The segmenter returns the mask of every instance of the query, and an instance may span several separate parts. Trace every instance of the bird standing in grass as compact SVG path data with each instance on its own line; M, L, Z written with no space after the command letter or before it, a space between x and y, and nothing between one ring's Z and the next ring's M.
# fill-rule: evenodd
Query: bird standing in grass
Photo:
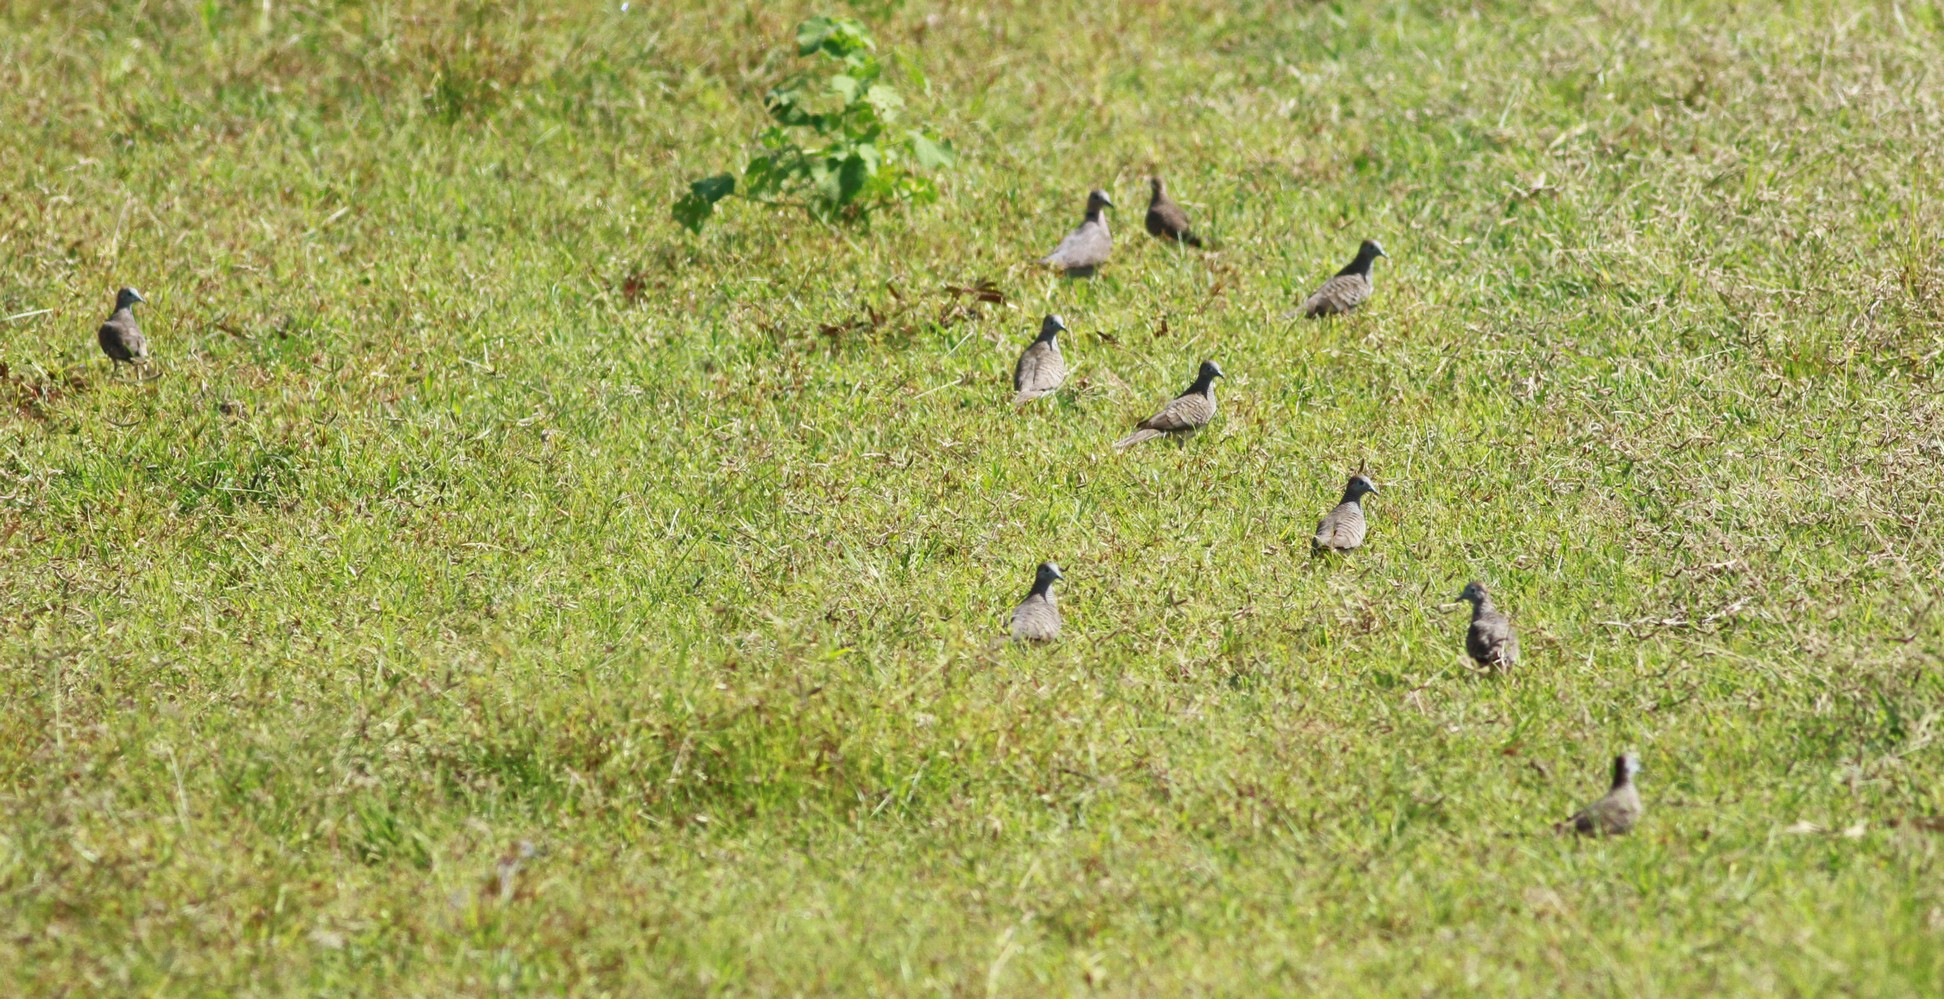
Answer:
M1354 260L1326 282L1306 300L1299 310L1301 315L1312 318L1349 313L1365 302L1373 292L1371 270L1375 258L1388 256L1375 240L1364 240Z
M1089 193L1085 216L1081 224L1062 241L1053 252L1041 259L1040 263L1055 267L1071 278L1092 277L1098 267L1106 262L1112 250L1112 240L1104 214L1104 209L1114 207L1104 190L1095 189Z
M1568 828L1580 835L1624 835L1632 830L1643 812L1643 805L1633 779L1640 769L1638 758L1631 754L1623 754L1614 758L1611 787L1607 794L1584 808L1558 827L1561 832Z
M1034 584L1028 595L1014 610L1011 620L1011 636L1014 641L1035 643L1053 641L1059 638L1062 621L1052 589L1054 582L1064 580L1063 574L1055 563L1045 562L1037 567Z
M1165 192L1163 180L1158 176L1150 178L1151 196L1145 219L1146 230L1154 236L1200 249L1203 245L1202 240L1192 231L1186 213Z
M132 288L123 287L118 292L115 310L98 330L98 342L104 353L110 357L113 369L117 371L124 362L138 369L148 362L149 356L146 341L132 313L132 306L137 303L146 303L146 299Z
M1467 584L1457 599L1473 603L1472 619L1466 637L1466 651L1471 658L1482 666L1504 670L1516 664L1519 646L1506 615L1496 610L1489 594L1481 582L1474 581Z
M1209 422L1216 410L1214 380L1224 376L1218 365L1211 360L1202 362L1195 381L1186 391L1168 403L1161 411L1137 424L1135 432L1115 442L1114 448L1123 449L1163 435L1183 436L1191 434Z
M1360 470L1348 480L1340 502L1320 520L1313 538L1313 551L1347 551L1361 546L1365 538L1367 528L1361 505L1362 498L1367 495L1376 495L1378 491L1374 483Z
M1043 319L1039 334L1024 350L1017 361L1014 376L1016 394L1013 405L1018 406L1053 393L1061 386L1068 372L1056 336L1067 328L1059 315L1047 315Z

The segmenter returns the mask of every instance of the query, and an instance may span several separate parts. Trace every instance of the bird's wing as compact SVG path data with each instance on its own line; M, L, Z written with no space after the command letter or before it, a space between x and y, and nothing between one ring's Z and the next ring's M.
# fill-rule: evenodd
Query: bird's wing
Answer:
M1042 263L1051 264L1055 266L1072 266L1076 265L1087 227L1084 225L1065 236L1052 252L1042 259Z
M1111 248L1111 238L1105 229L1093 221L1083 223L1063 240L1042 262L1066 268L1082 268L1096 266L1106 261Z
M98 329L98 339L112 356L125 360L146 356L145 339L133 322L113 316Z
M1199 394L1186 394L1171 401L1161 411L1140 424L1140 428L1174 432L1195 429L1205 424L1212 414L1208 398Z
M1333 277L1324 283L1305 304L1304 311L1311 316L1327 315L1351 311L1360 305L1370 294L1370 283L1362 275L1346 274Z
M1509 620L1503 614L1495 613L1479 621L1480 636L1489 658L1500 664L1509 664L1517 657L1517 641L1510 627Z
M1012 633L1019 638L1029 640L1047 640L1057 636L1059 629L1058 613L1043 600L1030 596L1015 609L1011 623Z
M1019 367L1013 368L1013 388L1022 393L1051 393L1067 376L1067 368L1053 349L1043 342L1035 342L1019 358Z
M1340 544L1346 547L1354 547L1361 543L1361 514L1354 503L1340 503L1319 521L1316 538L1319 544Z
M1016 362L1014 385L1016 390L1025 390L1033 386L1034 379L1040 367L1044 352L1039 343L1035 342L1024 350Z
M1147 208L1147 231L1175 239L1188 235L1188 212L1182 212L1182 207L1169 200L1162 200Z

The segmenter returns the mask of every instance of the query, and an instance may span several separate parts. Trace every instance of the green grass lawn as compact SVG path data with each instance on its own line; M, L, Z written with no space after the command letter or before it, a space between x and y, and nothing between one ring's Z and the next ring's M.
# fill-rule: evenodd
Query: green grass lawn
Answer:
M0 9L0 581L0 992L17 995L1939 995L1944 973L1944 4L1894 3L864 3L369 3L22 0ZM865 20L921 121L959 150L936 202L845 225L732 199L699 237L668 217L689 181L741 163L804 16L824 10ZM1552 835L1627 749L1641 754L1646 815L1632 836L1596 842ZM1214 423L1188 443L1109 447L1214 358L1227 370ZM1094 282L1064 283L1032 263L1073 226L1091 186L1115 196L1116 254ZM1487 581L1521 634L1525 660L1504 677L1467 669L1460 587ZM1059 397L1012 409L1011 364L1047 311L1065 316L1071 377ZM1385 244L1371 304L1343 321L1282 318L1369 237ZM114 378L93 337L123 283L142 290L155 379ZM1036 650L998 641L1039 560L1064 567L1065 640ZM1362 462L1381 488L1362 551L1312 559L1311 528ZM1159 169L1216 249L1181 252L1140 232L1147 174ZM1002 303L950 292L988 281Z

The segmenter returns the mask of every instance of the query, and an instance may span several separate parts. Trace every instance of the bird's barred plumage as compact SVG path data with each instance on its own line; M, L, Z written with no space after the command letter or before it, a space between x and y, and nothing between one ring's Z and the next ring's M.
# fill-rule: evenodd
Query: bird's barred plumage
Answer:
M1362 305L1371 295L1374 289L1371 277L1372 264L1377 257L1388 256L1374 240L1367 240L1362 243L1356 259L1328 280L1304 302L1299 311L1305 317L1314 318L1348 313Z
M1208 423L1216 412L1213 380L1223 376L1220 368L1212 361L1205 361L1200 367L1196 381L1183 393L1172 400L1157 413L1138 423L1133 433L1115 442L1116 449L1123 449L1165 435L1180 435L1192 433Z
M1058 315L1048 315L1043 319L1041 331L1034 341L1027 346L1018 359L1014 373L1015 405L1020 405L1053 393L1063 384L1067 373L1065 361L1057 340L1058 333L1066 329L1063 320Z
M1012 639L1017 642L1039 643L1057 640L1060 635L1062 620L1052 588L1054 583L1064 578L1056 563L1040 563L1036 570L1034 585L1028 595L1015 609L1011 617L1010 630Z
M1361 504L1362 497L1377 493L1374 483L1359 472L1349 480L1339 503L1320 520L1313 538L1313 547L1318 550L1347 551L1361 546L1365 539L1367 527Z
M1097 189L1089 193L1085 216L1081 224L1061 241L1053 252L1039 261L1060 270L1068 277L1091 277L1099 266L1106 262L1112 251L1112 237L1107 225L1104 210L1113 206L1105 192Z

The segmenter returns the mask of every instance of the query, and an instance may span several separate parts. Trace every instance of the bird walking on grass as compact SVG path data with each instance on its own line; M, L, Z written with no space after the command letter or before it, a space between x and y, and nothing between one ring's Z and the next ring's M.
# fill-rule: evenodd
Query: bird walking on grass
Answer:
M1214 380L1224 376L1218 365L1212 360L1202 362L1193 384L1154 415L1140 422L1133 433L1115 442L1115 449L1123 449L1165 435L1181 437L1191 434L1208 423L1216 411Z
M1103 190L1095 189L1089 193L1085 215L1081 224L1062 240L1053 252L1041 259L1040 263L1052 266L1071 278L1092 277L1098 267L1106 262L1112 250L1112 240L1104 214L1105 209L1113 207L1113 203Z
M1614 836L1626 834L1633 829L1643 812L1643 804L1633 779L1640 769L1639 759L1630 753L1614 757L1610 790L1602 797L1584 808L1556 828L1563 832L1568 829L1580 835Z
M1305 301L1298 311L1302 316L1312 318L1350 313L1369 298L1374 289L1371 277L1371 271L1375 258L1388 256L1375 240L1364 240L1355 259L1327 281Z
M1472 603L1473 607L1472 619L1466 637L1466 651L1473 660L1482 666L1497 669L1506 669L1515 665L1518 657L1519 644L1506 615L1495 609L1492 600L1483 583L1472 581L1464 588L1458 599Z
M1201 249L1203 242L1192 230L1185 211L1165 193L1163 180L1157 176L1150 178L1151 196L1145 219L1146 230L1153 236Z
M145 337L141 332L132 312L132 305L147 302L134 288L123 287L118 292L115 310L99 328L97 337L100 347L111 360L113 370L118 370L124 362L138 369L148 362L149 356Z
M1023 351L1017 361L1014 376L1016 395L1013 401L1016 407L1054 393L1066 379L1067 369L1057 338L1058 334L1068 329L1059 315L1047 315L1043 319L1039 334Z
M1041 643L1059 639L1062 621L1052 589L1054 583L1064 579L1059 567L1050 561L1037 566L1033 587L1027 596L1014 610L1010 625L1012 639L1016 642Z
M1361 504L1363 496L1378 494L1377 486L1360 470L1349 478L1339 503L1320 520L1313 538L1313 551L1347 551L1360 547L1366 536L1367 527Z

